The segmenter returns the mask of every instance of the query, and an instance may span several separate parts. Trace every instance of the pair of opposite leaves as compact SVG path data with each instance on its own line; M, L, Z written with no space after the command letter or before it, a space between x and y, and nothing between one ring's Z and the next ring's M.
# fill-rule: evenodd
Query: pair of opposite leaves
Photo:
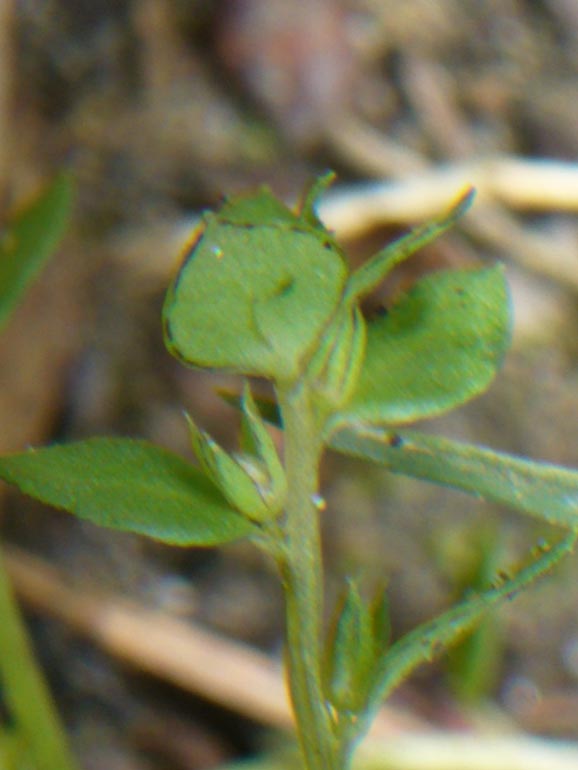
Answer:
M348 302L350 311L364 294L380 282L391 267L450 226L470 200L464 197L445 217L417 229L380 253L351 275L344 255L313 213L315 198L324 183L324 179L308 193L298 214L294 214L266 191L233 200L206 218L206 225L169 293L165 308L166 337L171 351L187 363L265 376L280 382L295 375L323 345L326 330ZM507 342L508 318L505 283L500 268L477 271L443 272L424 278L387 316L370 324L358 385L337 415L341 427L361 421L395 424L437 414L460 403L487 387ZM0 477L38 499L105 526L138 532L171 543L213 545L251 534L255 526L235 511L205 474L176 455L146 442L123 439L94 439L74 444L46 448L0 458Z
M305 197L299 212L293 213L266 189L227 201L216 213L209 213L165 301L164 318L167 346L173 354L189 365L266 377L280 384L300 377L339 313L354 313L361 298L378 285L395 265L453 225L472 200L472 192L462 196L446 215L417 229L378 253L353 274L343 252L313 212L317 196L332 178L322 177ZM360 347L360 371L357 383L336 417L334 424L368 423L401 424L441 414L487 389L509 344L509 306L502 266L477 270L441 271L423 278L385 315L362 329L365 344Z

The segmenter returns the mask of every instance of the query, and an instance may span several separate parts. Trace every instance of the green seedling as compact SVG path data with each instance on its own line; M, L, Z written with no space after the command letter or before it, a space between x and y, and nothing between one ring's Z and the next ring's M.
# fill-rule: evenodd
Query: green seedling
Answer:
M10 718L10 724L0 725L0 770L74 770L75 764L69 751L65 734L50 694L35 660L34 653L10 586L0 550L0 694ZM70 214L71 196L71 180L63 174L31 203L14 213L4 225L0 237L0 330L6 324L32 282L53 252L62 236Z
M510 304L502 266L437 272L419 280L383 317L367 321L359 308L362 299L385 279L393 267L452 226L470 205L473 193L469 190L443 215L387 247L354 271L342 250L314 213L316 199L333 179L326 174L306 192L296 212L284 206L267 188L229 200L205 218L167 295L162 316L168 350L188 366L267 378L274 386L275 402L253 400L248 384L237 404L243 417L239 452L228 454L188 416L195 465L145 441L100 438L0 457L0 477L32 496L92 522L182 546L209 546L249 538L275 561L285 594L287 675L303 763L308 770L342 770L349 766L354 746L367 731L384 698L420 664L433 659L469 634L492 607L516 594L554 566L573 549L578 533L578 472L517 458L407 429L408 423L437 416L462 404L488 388L510 344ZM354 581L348 580L328 631L324 627L323 567L321 558L319 464L326 449L378 463L390 471L454 487L532 515L561 529L504 578L493 576L482 589L400 639L392 641L385 594L365 599ZM282 454L278 455L267 421L282 429Z
M39 273L60 241L69 218L71 194L71 183L68 176L62 174L45 191L32 202L12 213L8 220L0 224L0 330L5 326L11 314L19 304L30 285Z
M495 613L484 618L470 635L448 652L446 668L450 686L460 701L469 706L477 704L489 698L496 688L504 655L504 643L500 621ZM459 538L461 554L455 554L456 549L439 549L438 559L450 564L456 597L464 598L473 591L483 591L491 586L504 555L505 545L495 526L486 526L452 533L454 538Z

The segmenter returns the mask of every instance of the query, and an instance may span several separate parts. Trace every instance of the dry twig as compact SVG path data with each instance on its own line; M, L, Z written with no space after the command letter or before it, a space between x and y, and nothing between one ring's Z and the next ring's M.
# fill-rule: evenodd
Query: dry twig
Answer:
M15 548L7 549L6 561L16 592L25 603L42 612L50 614L91 639L112 655L180 687L271 727L288 729L293 722L279 665L266 656L240 643L227 640L191 622L185 622L158 611L146 609L118 598L95 594L89 595L67 584L61 575L50 565ZM399 710L386 709L376 723L376 734L387 735L410 729L423 729L424 725L416 718Z
M52 566L15 548L10 548L5 556L16 592L27 604L64 622L78 632L86 635L110 654L176 685L272 727L289 729L292 721L279 666L266 656L239 643L229 641L197 626L113 597L89 595L70 586ZM483 735L440 733L412 715L397 708L384 707L360 753L359 766L363 770L513 770L574 770L578 765L578 747L570 744L547 742L521 735L494 738Z

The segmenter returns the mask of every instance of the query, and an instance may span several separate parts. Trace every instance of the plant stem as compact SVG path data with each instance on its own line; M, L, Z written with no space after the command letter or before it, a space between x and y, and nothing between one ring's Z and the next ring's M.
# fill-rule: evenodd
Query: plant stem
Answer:
M11 589L0 550L0 682L5 700L18 732L33 759L34 767L38 770L76 770L77 766L69 750L64 730L43 677L37 665L25 627Z
M290 390L280 390L278 394L284 429L284 455L288 486L285 525L285 551L281 566L286 602L286 635L288 676L298 735L306 768L310 770L338 770L338 749L332 717L324 696L321 667L322 650L323 600L323 574L318 511L314 503L318 488L318 470L322 447L321 437L306 385L301 383Z

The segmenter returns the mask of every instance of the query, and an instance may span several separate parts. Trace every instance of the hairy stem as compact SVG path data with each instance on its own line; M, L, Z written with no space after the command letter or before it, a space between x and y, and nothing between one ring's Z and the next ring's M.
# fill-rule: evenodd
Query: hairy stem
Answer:
M315 503L318 487L318 467L323 445L306 385L298 385L292 390L280 391L278 395L283 420L285 464L288 486L285 526L285 551L281 566L286 602L287 669L299 740L307 770L338 770L338 750L332 717L324 696L321 671L323 608L323 575L318 513Z

